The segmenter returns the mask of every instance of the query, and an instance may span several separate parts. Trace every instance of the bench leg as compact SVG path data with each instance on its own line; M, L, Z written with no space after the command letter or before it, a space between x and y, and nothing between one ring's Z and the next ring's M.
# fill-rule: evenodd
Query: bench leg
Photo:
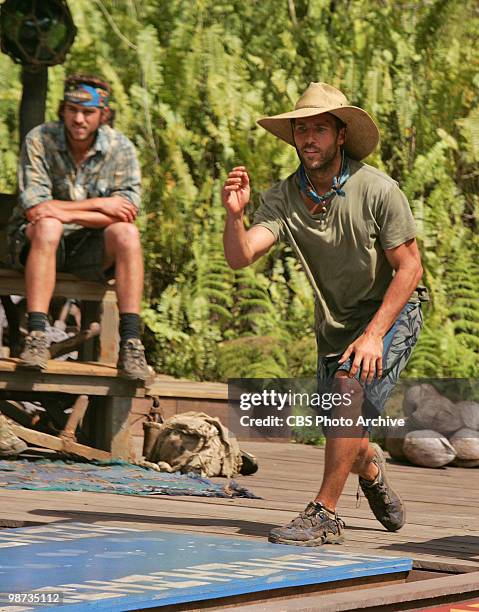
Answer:
M115 294L107 292L103 298L100 319L100 349L98 361L102 363L116 365L118 357L119 347L119 312Z
M110 452L113 459L136 460L132 439L130 432L129 416L132 408L132 398L124 397L109 397L105 398L97 399L94 419L95 423L94 431L96 432L95 446L102 449Z
M116 365L118 357L119 345L119 313L115 293L111 291L106 292L101 303L88 301L82 301L81 308L82 330L87 330L92 322L99 322L100 326L100 336L86 341L81 347L79 357L81 361L97 361L109 365Z

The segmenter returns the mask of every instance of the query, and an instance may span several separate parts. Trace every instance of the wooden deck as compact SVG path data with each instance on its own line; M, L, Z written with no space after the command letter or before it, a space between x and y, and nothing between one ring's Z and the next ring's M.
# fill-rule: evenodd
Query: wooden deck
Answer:
M0 526L9 527L69 520L110 525L132 526L144 529L159 529L264 539L272 527L289 521L314 495L320 482L324 453L322 449L302 445L266 442L243 442L242 447L258 456L260 468L256 475L236 479L263 499L236 499L160 496L152 498L71 492L41 492L0 490ZM477 471L458 468L428 469L389 463L388 471L407 504L408 523L399 533L387 533L371 514L366 500L362 497L360 507L356 507L357 479L350 476L338 510L347 525L345 551L413 557L416 568L455 573L479 571L479 480ZM474 582L479 591L478 572ZM467 577L455 576L462 581Z
M407 504L408 522L399 533L387 533L374 518L365 499L356 507L357 478L351 476L341 499L339 511L347 526L344 552L353 552L412 557L415 569L406 584L357 586L359 592L346 585L329 593L294 590L287 594L266 595L231 601L223 600L209 603L210 610L221 610L233 605L234 609L247 612L317 610L324 612L365 609L370 612L405 611L479 597L479 480L475 469L451 468L436 470L389 463L388 471ZM186 497L142 497L76 492L19 491L0 489L0 528L73 521L152 530L156 529L222 535L229 537L265 539L271 527L288 522L314 495L321 477L324 450L309 446L272 442L243 442L242 447L258 456L260 468L256 475L236 479L263 499L237 499ZM195 604L175 606L170 610L199 610ZM213 479L224 483L226 479Z

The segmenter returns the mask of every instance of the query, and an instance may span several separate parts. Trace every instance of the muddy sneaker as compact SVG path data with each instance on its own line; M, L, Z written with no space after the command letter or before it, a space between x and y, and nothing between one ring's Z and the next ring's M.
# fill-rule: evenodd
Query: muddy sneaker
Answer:
M148 365L145 358L145 351L144 347L139 339L129 339L120 345L120 351L117 365L118 373L122 377L133 380L147 381L152 375L152 371Z
M371 482L359 477L359 485L368 501L370 507L378 521L389 531L397 531L405 524L405 507L399 495L392 487L386 476L386 460L381 448L376 444L372 444L376 453L372 461L379 468L379 473L375 480Z
M21 361L19 365L25 368L29 368L42 370L47 368L47 362L51 357L48 348L49 343L46 332L42 331L32 331L26 336L24 348L20 356Z
M14 456L24 451L28 448L26 443L16 436L6 418L0 414L0 457Z
M299 546L320 546L324 544L341 544L344 540L344 536L341 531L346 527L344 523L336 514L326 510L321 503L310 502L304 511L302 512L288 524L283 527L273 528L269 535L269 541L273 543L294 545Z

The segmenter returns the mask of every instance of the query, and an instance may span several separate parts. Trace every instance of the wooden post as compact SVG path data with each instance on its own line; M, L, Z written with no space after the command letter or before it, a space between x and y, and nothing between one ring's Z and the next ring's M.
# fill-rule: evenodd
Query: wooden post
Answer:
M22 65L22 84L23 88L20 109L19 125L20 135L20 143L22 143L26 135L30 130L44 122L45 116L46 101L48 82L48 69L45 65L34 69L30 66Z
M101 303L100 324L100 350L98 360L100 363L116 365L118 357L119 347L119 312L117 303L116 294L113 290L108 290L105 294Z
M129 417L132 405L132 398L126 397L109 397L105 398L97 398L94 420L95 446L111 453L112 458L116 458L126 460L135 460L129 423Z

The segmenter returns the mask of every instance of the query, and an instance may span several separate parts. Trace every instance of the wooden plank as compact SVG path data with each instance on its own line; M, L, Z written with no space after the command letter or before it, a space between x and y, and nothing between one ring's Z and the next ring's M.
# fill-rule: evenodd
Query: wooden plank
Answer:
M280 511L257 509L245 506L243 498L233 500L191 497L156 497L154 505L151 498L120 496L114 504L116 513L131 514L133 519L141 509L142 514L152 512L157 524L163 526L168 524L181 526L191 521L191 525L211 525L220 532L231 532L240 529L241 533L265 537L271 527L284 523L292 517L287 513ZM427 538L438 534L438 529L423 530L424 536L411 541L411 532L415 530L408 525L400 532L393 534L384 531L373 518L358 518L346 530L347 541L344 548L348 548L356 541L363 542L372 541L376 546L386 544L393 551L396 544L408 543L412 546L416 544L428 544ZM86 495L84 502L93 511L96 507L100 512L104 506L102 499L97 496ZM474 540L476 536L472 536L467 546L443 546L444 550L467 550L477 554ZM460 537L457 530L450 529L442 531L444 541L453 535ZM174 522L169 519L174 516L179 517ZM67 507L64 500L61 507ZM435 546L434 542L428 547ZM436 548L442 547L439 543Z
M144 397L144 388L122 379L96 376L92 377L75 375L70 377L64 375L33 373L26 374L19 378L15 373L3 372L0 379L0 390L6 390L10 395L23 392L56 393L64 393L76 395L81 395L131 397Z
M92 322L87 329L84 329L76 335L72 336L58 342L51 343L49 349L52 360L60 356L79 349L83 343L95 337L99 336L100 332L100 325L96 322Z
M409 583L397 586L383 586L368 590L362 593L360 599L355 591L332 594L306 596L300 600L293 601L289 600L283 610L288 611L321 610L321 612L336 612L340 610L359 610L372 609L384 611L391 610L398 610L417 609L417 602L424 602L423 605L429 606L440 603L445 597L458 596L448 601L458 601L464 599L463 595L467 593L471 597L475 597L479 592L479 572L475 572L464 575L456 575ZM260 607L256 604L236 606L235 611L248 612L278 612L278 602L264 602ZM416 604L410 609L408 604ZM403 607L391 607L396 604Z
M168 612L180 612L204 610L219 610L232 609L236 610L247 609L252 605L259 612L263 609L264 604L274 602L274 610L284 612L289 609L289 602L295 601L297 598L309 600L313 593L316 597L320 594L328 595L353 591L359 599L362 595L362 591L371 589L386 585L393 586L404 584L406 579L405 573L398 573L330 582L326 583L292 587L281 589L272 589L245 594L187 603L168 605ZM154 612L165 612L165 607L148 608ZM361 595L356 592L361 590Z
M100 346L98 360L102 363L116 365L118 359L119 345L120 340L119 335L119 312L115 293L107 292L104 296L101 304L100 325L100 339L99 337Z
M11 427L16 435L32 445L82 457L88 460L100 460L107 461L112 459L112 455L102 450L96 449L83 445L71 440L64 439L41 432L29 429L15 423L11 423Z
M43 372L46 373L73 376L79 376L102 377L106 376L113 377L117 377L117 372L115 368L109 365L99 364L95 362L78 362L49 360L47 369ZM19 367L20 360L15 358L5 358L0 360L0 372L14 372L16 371L25 375L29 373L29 369Z
M46 371L38 371L17 367L19 360L10 358L8 359L0 359L0 390L5 390L11 392L56 392L74 394L133 397L144 397L145 389L134 382L119 377L115 368L109 366L92 363L66 362L50 360Z
M105 284L81 279L71 274L63 273L57 273L56 284L53 295L58 296L74 298L81 300L101 301L106 293L115 293L111 283ZM0 268L0 294L8 295L12 294L25 296L25 286L23 273L7 268Z
M61 452L63 449L63 443L61 439L55 436L54 436L27 428L12 422L11 427L15 434L19 437L32 445L47 448Z
M201 398L228 401L228 386L222 383L200 382L183 379L177 379L163 375L158 375L153 382L148 387L148 394L156 396L178 398L188 398L197 399Z
M364 531L358 532L357 537L366 538L371 536L373 532L377 532L377 538L385 536L389 542L393 541L402 542L412 538L416 539L433 538L437 533L437 528L442 527L443 537L451 537L455 536L465 543L470 542L476 546L479 532L474 518L470 519L470 528L465 528L461 522L455 519L447 520L431 520L426 513L419 513L415 505L409 504L407 508L408 514L414 517L414 521L409 521L401 531L393 535L385 531L373 517L367 505L360 509L346 509L341 505L338 510L339 514L346 522L347 526L361 527ZM278 520L278 524L286 523L300 511L310 500L312 496L297 497L295 502L284 502L272 500L250 500L247 504L242 502L242 507L253 510L283 512L282 516ZM237 482L247 488L252 488L256 494L266 498L266 492L255 485L236 478ZM453 510L453 506L442 506L443 515ZM230 503L226 500L214 503L227 505ZM457 545L452 545L452 549L458 549Z

